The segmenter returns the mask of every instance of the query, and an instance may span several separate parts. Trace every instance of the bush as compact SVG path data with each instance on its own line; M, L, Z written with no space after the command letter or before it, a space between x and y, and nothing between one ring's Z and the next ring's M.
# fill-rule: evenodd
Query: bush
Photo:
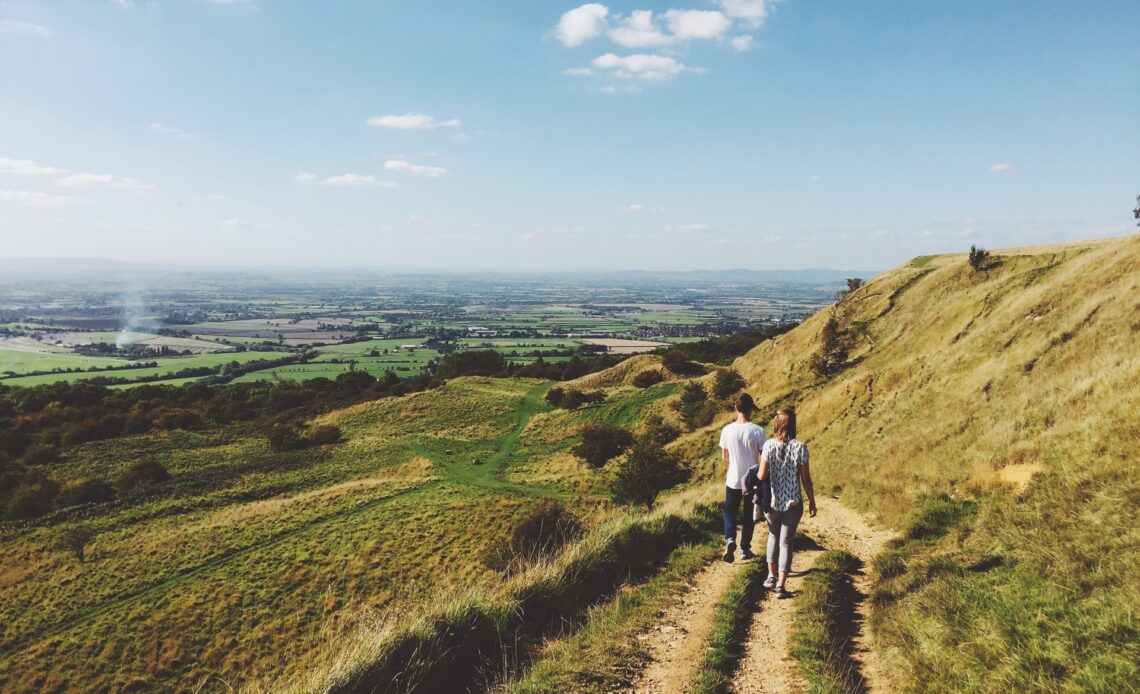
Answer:
M707 393L703 386L698 383L688 383L682 392L681 398L676 407L688 427L692 430L708 425L712 422L719 410L715 402L709 401Z
M59 451L56 446L48 444L39 444L38 443L30 446L25 452L22 461L28 465L35 465L48 464L58 462L59 458Z
M584 392L573 390L566 390L561 402L561 407L570 410L575 410L586 404L596 404L604 401L606 397L604 391L598 391Z
M579 519L555 499L543 499L516 523L509 538L492 547L485 558L488 566L497 570L511 571L552 556L562 548L582 535L586 529Z
M298 426L289 424L275 424L266 436L272 451L280 452L300 450L317 446L339 443L342 439L341 429L333 425L324 425L315 427L307 432L302 431Z
M621 504L642 504L651 509L660 492L675 486L689 479L692 471L685 466L678 457L645 440L639 440L618 470L612 489L612 497L615 502Z
M658 370L647 370L639 373L633 378L632 383L635 387L642 388L647 388L657 384L664 380L664 374Z
M670 349L662 354L662 362L664 367L672 373L679 376L695 376L705 373L704 367L690 360L684 352L678 349Z
M493 376L505 372L507 368L507 362L501 354L493 350L466 350L460 352L456 352L443 358L434 373L441 378L453 378L463 376Z
M663 447L669 443L679 438L682 433L680 429L667 423L659 416L654 415L646 420L644 429L640 437L643 440L654 446Z
M58 485L45 478L26 481L11 491L4 512L4 520L18 520L36 517L47 513L52 510L54 499L58 491Z
M572 454L582 459L592 467L601 468L605 463L621 454L633 443L633 437L631 432L623 428L604 424L589 424L582 429L580 433L582 441L571 449Z
M163 483L170 480L170 475L163 465L150 459L143 459L131 466L119 479L117 483L118 489L127 490Z
M99 503L113 500L115 495L113 488L105 482L101 480L85 478L79 478L63 484L56 499L56 504L61 508L89 503Z
M338 443L342 440L342 433L340 429L333 425L321 425L313 428L306 437L312 446L328 445Z
M809 367L820 376L827 376L840 370L848 357L848 349L845 338L840 331L838 320L833 313L825 324L821 332L820 343L820 349L810 358Z
M546 402L557 408L561 407L565 392L564 388L558 387L553 387L546 393L545 398Z
M721 368L717 370L714 380L713 391L713 395L718 399L723 400L728 398L744 388L746 384L742 376L734 370Z
M983 270L987 267L990 256L989 252L983 248L971 245L968 257L968 262L971 268L975 271L979 271Z

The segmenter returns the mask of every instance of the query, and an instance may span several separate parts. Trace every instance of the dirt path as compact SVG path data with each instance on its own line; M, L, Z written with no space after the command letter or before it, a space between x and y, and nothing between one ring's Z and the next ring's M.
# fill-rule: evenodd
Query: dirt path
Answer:
M739 694L763 694L804 690L805 684L794 661L790 657L789 631L795 600L777 600L767 593L751 627L745 658L735 678L733 691ZM798 591L805 572L825 550L843 550L855 555L865 566L880 552L892 533L871 528L860 514L829 498L820 498L817 518L805 518L799 528L815 542L815 547L798 551L794 557L793 570L787 584L793 593ZM871 636L866 626L869 608L865 600L870 588L870 580L865 570L855 575L854 615L850 625L854 659L859 665L866 692L890 692L885 669L871 646Z
M738 561L732 564L717 560L697 574L680 600L666 608L658 624L647 632L636 637L646 646L653 659L635 682L631 690L639 694L683 694L687 692L694 673L704 653L705 642L713 625L714 607L740 569L746 565Z

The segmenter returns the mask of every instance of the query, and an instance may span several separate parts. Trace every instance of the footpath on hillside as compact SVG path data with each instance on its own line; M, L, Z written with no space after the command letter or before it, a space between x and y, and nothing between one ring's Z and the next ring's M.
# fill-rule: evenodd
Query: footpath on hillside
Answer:
M687 691L704 652L706 639L712 628L714 609L718 599L744 564L739 560L735 563L714 562L697 574L677 601L664 609L659 623L639 637L653 658L631 689L639 694L680 694ZM738 694L764 694L805 690L806 685L791 654L790 634L795 599L779 600L765 591L760 603L755 606L743 657L733 678L732 691ZM860 514L829 498L822 498L816 518L805 518L799 528L810 540L808 548L797 552L787 584L793 594L799 591L804 576L819 556L828 550L842 550L854 555L866 566L883 548L893 533L872 528ZM873 648L868 626L869 608L866 600L870 587L867 572L861 569L854 577L853 607L844 629L853 644L853 659L860 672L861 690L869 692L890 692L885 670ZM761 562L767 528L760 523L754 544Z

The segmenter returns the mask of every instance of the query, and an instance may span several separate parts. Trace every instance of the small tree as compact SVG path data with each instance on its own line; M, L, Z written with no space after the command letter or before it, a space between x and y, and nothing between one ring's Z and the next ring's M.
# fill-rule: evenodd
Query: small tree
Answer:
M85 561L85 552L86 548L95 537L96 533L90 528L83 526L73 526L64 533L61 539L61 548L71 552L77 559L81 563Z
M692 473L690 469L684 465L678 457L645 440L639 440L619 468L612 489L612 497L616 504L641 504L647 508L652 508L660 492L673 487L689 479Z
M1136 199L1137 203L1137 207L1133 211L1134 216L1137 220L1137 226L1140 227L1140 195L1138 195Z
M717 370L714 380L713 389L713 395L718 399L722 400L728 398L744 388L746 384L743 378L739 373L732 369L722 369Z
M582 429L580 433L582 441L571 449L571 453L583 460L592 467L597 468L604 466L606 462L616 457L626 450L633 443L633 437L631 432L624 428L602 424L589 424Z
M833 314L825 324L821 333L819 350L811 357L809 365L819 376L827 376L839 370L847 359L848 351L844 338L840 333L838 320Z
M969 264L974 271L980 271L984 269L988 263L990 253L983 248L971 245L968 257Z
M854 292L859 289L864 285L864 280L861 278L850 278L846 280L849 293Z
M715 402L709 400L707 392L703 386L698 383L688 383L682 392L681 398L676 407L688 427L692 430L710 424L716 416L718 408Z

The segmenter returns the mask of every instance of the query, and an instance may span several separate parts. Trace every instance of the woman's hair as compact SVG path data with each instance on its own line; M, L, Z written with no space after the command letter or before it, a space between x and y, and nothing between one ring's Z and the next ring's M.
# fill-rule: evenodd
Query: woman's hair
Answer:
M746 393L742 393L737 399L734 404L734 409L748 416L757 408L751 396Z
M775 417L772 424L772 434L774 438L782 442L796 438L796 416L794 408L788 407L780 410Z

